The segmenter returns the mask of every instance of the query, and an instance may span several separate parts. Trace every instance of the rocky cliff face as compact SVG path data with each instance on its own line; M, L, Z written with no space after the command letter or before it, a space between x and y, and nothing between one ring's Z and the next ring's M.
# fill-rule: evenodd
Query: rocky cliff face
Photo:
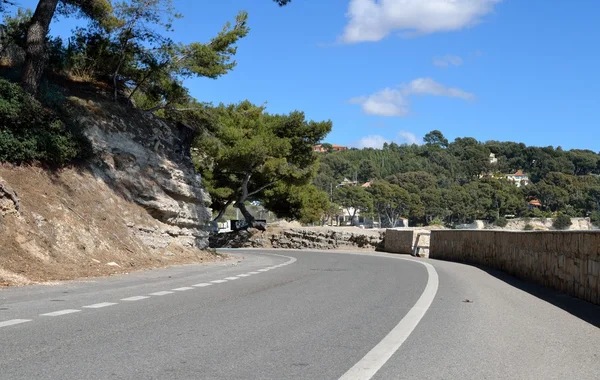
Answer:
M95 174L101 178L123 197L143 207L152 218L153 223L145 224L130 224L131 233L152 248L163 248L175 243L188 247L207 248L208 242L207 223L211 220L210 197L201 186L201 176L195 173L189 154L190 130L182 125L178 127L148 114L123 115L121 108L109 114L110 108L106 106L96 109L102 111L100 115L91 113L80 118L93 145L96 158L91 167ZM81 105L94 110L96 103Z
M85 128L85 132L92 142L95 155L89 162L70 168L53 171L33 166L0 165L0 285L16 285L127 272L135 269L159 267L166 265L213 260L221 258L200 249L208 247L208 234L205 226L211 218L210 198L201 186L201 178L195 174L188 152L190 136L189 130L166 123L155 117L124 109L109 102L101 103L76 99L70 99L74 113Z

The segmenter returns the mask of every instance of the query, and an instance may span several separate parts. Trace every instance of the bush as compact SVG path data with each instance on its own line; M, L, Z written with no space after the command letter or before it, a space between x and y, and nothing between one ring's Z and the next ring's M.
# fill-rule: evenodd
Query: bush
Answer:
M526 231L530 231L534 230L534 229L533 225L532 225L528 223L524 226L523 230Z
M558 230L564 230L569 228L572 224L571 217L565 214L559 214L557 218L553 221L553 227Z
M36 161L52 165L63 165L75 159L88 156L91 151L89 142L82 133L66 123L53 111L45 107L17 85L6 80L0 78L0 162L24 163Z
M600 227L600 211L593 211L590 216L590 219L593 225L597 227Z
M502 228L506 227L508 223L508 220L504 217L498 217L494 222L495 225Z

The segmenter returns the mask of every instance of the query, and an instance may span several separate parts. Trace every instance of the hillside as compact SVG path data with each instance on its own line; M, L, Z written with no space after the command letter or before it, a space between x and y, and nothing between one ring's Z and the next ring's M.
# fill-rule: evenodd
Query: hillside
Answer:
M363 191L354 191L355 199L363 192L362 202L355 201L356 207L370 210L377 218L393 212L410 219L412 225L444 224L451 226L472 222L477 219L504 224L504 217L554 218L561 214L573 217L589 217L596 223L600 222L600 154L587 150L564 150L560 147L535 147L516 142L480 141L467 137L450 142L436 129L425 136L423 145L411 145L385 144L382 149L369 148L320 153L321 165L314 183L323 191L330 193L334 201L345 207L350 205L348 191L337 188L342 183L366 186ZM391 205L386 199L394 199Z
M205 225L210 219L210 199L201 186L201 179L195 172L189 156L189 142L185 138L187 132L152 115L112 103L102 96L102 91L89 85L70 84L59 88L66 101L63 108L69 110L68 119L82 126L82 134L90 140L92 152L89 157L61 168L44 167L37 164L1 165L0 180L4 190L0 192L0 285L17 285L49 280L60 280L117 273L172 264L215 260L220 258L203 250L209 245Z

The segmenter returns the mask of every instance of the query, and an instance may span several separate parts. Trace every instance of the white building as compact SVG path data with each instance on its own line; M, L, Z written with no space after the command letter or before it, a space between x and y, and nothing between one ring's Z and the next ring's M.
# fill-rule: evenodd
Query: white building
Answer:
M515 173L506 175L506 179L511 182L512 182L518 187L526 186L530 184L530 181L528 175L524 174L522 170L519 170Z

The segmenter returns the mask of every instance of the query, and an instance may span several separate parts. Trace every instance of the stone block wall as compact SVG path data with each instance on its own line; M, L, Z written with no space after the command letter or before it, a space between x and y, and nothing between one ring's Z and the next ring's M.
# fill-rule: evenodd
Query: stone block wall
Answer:
M525 232L459 230L439 230L431 232L430 258L454 261L485 266L503 271L519 278L569 294L595 304L600 304L600 231L559 231Z
M384 251L390 253L411 254L412 250L414 234L414 230L403 230L387 229L385 234L384 247Z

